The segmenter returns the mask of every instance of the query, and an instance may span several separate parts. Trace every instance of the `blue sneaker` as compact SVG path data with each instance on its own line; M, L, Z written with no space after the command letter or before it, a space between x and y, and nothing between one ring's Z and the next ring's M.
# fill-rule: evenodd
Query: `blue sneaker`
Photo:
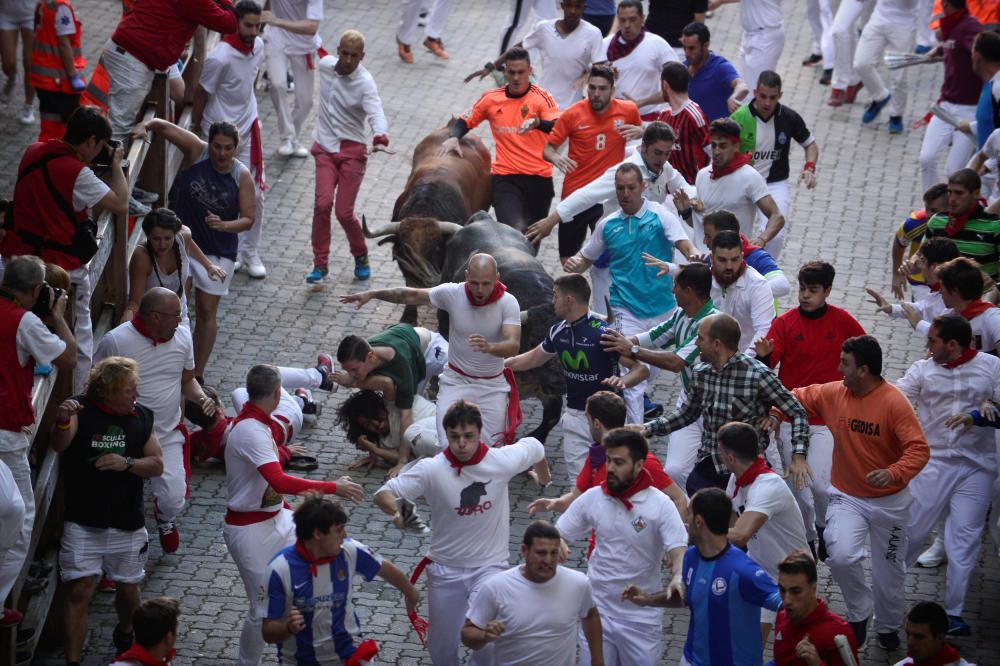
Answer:
M891 94L881 100L873 101L866 107L862 119L862 123L869 124L877 118L883 108L888 104L891 99Z
M890 134L902 134L904 131L902 117L900 116L891 116L889 120L888 127Z
M328 271L327 267L323 267L315 266L311 273L306 276L306 282L309 284L317 284L323 282L324 278L328 275Z
M50 364L40 364L36 363L35 365L34 374L37 376L47 376L51 374L53 370L53 366Z
M966 637L972 634L970 625L963 620L960 616L949 616L949 627L947 631L947 636L962 637Z
M914 53L918 55L922 55L926 54L931 51L933 47L929 45L918 44L914 49Z
M354 274L356 279L361 280L365 280L369 279L371 274L368 256L367 254L355 257L355 263Z
M644 394L643 399L644 403L643 407L644 411L644 416L647 418L654 418L661 415L663 413L663 409L662 405L654 402L651 399L647 394Z

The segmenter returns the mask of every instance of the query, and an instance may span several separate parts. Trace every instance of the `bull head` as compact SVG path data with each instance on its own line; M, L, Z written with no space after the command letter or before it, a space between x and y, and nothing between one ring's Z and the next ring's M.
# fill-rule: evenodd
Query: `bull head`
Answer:
M398 233L400 228L401 222L391 222L373 231L367 225L365 216L363 214L362 219L362 226L364 235L370 239L378 238ZM439 230L443 236L449 236L453 235L462 229L462 225L452 222L437 221L437 225Z

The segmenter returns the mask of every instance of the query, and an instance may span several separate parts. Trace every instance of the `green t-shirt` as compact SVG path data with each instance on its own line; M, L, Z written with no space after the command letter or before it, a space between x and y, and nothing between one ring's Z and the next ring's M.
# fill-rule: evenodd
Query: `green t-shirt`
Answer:
M400 409L411 409L418 385L426 377L426 363L421 349L419 336L411 325L400 323L368 339L368 343L373 347L389 347L395 351L395 355L391 361L373 371L372 374L382 375L391 379L396 386L395 406Z

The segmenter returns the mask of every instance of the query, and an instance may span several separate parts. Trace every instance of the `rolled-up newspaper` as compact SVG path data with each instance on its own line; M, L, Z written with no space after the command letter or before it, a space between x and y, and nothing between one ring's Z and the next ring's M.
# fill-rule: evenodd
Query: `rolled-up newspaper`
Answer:
M884 57L884 62L889 69L897 69L922 64L933 62L927 55L923 55L911 53L891 52L887 52Z
M938 104L936 103L930 108L930 113L950 125L957 128L961 123L966 122Z
M856 661L848 639L845 635L839 634L834 637L834 641L838 651L838 653L845 666L858 666L857 661Z

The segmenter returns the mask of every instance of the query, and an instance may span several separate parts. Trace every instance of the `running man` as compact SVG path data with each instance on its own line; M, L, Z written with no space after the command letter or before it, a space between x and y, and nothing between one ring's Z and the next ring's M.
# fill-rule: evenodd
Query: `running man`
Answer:
M785 42L785 33L782 15L781 0L709 0L709 10L714 11L724 4L740 3L740 20L743 30L739 49L740 73L743 80L751 84L757 81L763 71L776 70Z

